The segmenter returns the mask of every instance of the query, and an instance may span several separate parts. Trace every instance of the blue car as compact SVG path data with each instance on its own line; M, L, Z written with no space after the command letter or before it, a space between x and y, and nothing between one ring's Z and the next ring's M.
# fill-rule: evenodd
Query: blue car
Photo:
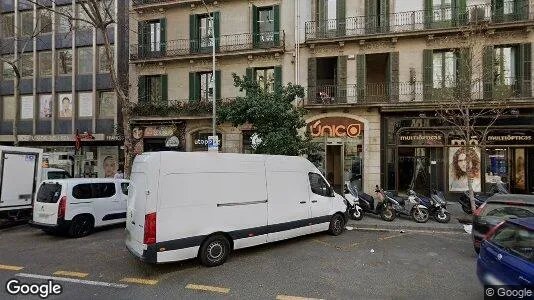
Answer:
M477 263L477 276L483 285L534 285L534 217L518 219L509 219L494 228L490 231L481 245Z

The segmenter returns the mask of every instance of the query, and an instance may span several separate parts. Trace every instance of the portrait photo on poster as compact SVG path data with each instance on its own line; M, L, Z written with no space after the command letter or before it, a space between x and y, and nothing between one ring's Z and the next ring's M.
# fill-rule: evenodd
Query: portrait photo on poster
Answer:
M523 149L515 149L515 185L516 189L524 190L525 188L525 150Z
M103 178L113 178L118 169L118 151L116 147L108 146L98 148L98 177Z
M59 94L58 102L59 106L59 117L62 118L71 118L72 116L72 95L70 94Z
M52 116L52 95L40 95L39 98L39 117L42 119L50 119Z
M449 147L449 191L468 191L468 177L472 178L472 187L474 192L481 192L481 179L480 170L481 166L480 149L473 147ZM471 164L468 168L468 155L471 159ZM468 169L470 169L469 175L468 173Z

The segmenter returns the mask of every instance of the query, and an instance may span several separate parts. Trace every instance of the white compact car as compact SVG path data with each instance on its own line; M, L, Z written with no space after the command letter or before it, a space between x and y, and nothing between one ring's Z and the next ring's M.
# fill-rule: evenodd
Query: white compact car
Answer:
M65 232L72 237L81 237L90 234L93 228L125 222L126 218L127 200L129 181L122 179L84 178L48 180L42 182L33 203L33 219L30 223L33 227L42 228L46 233Z

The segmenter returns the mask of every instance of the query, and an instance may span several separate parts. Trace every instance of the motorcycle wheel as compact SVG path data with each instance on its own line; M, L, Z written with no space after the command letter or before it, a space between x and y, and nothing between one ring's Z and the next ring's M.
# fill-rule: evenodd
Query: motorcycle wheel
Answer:
M354 209L349 215L351 219L356 220L358 221L363 219L363 213L361 209Z
M440 211L437 211L435 215L435 219L440 223L447 223L449 222L451 218L450 213L445 211L446 212L441 213Z
M414 208L412 211L412 217L416 223L426 223L429 219L429 213L428 209L424 208Z
M465 206L462 206L462 210L467 214L472 214L472 213L471 209Z
M394 220L396 216L396 213L394 209L390 206L387 206L383 208L382 209L380 212L380 216L382 220L390 222Z

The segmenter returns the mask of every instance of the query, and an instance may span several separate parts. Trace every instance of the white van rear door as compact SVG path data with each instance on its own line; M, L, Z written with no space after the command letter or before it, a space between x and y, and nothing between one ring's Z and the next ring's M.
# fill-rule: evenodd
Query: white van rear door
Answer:
M142 244L144 237L144 224L146 211L147 193L146 195L147 187L147 178L146 173L136 172L131 174L131 184L129 185L128 196L127 221L126 225L127 233L127 244L129 240Z
M62 185L58 183L52 182L44 182L40 187L37 194L34 205L33 218L33 222L49 225L55 225L57 224L59 201L61 197L62 193Z

